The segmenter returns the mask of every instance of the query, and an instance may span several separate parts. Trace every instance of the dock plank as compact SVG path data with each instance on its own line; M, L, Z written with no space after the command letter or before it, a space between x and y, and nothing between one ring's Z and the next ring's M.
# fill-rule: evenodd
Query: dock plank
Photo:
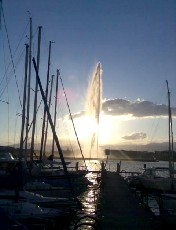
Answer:
M117 229L124 230L128 229L141 230L150 230L157 229L153 220L153 214L142 205L136 195L132 192L127 184L122 177L118 174L114 172L106 172L104 176L103 175L103 180L101 186L100 196L99 201L99 208L102 216L101 219L102 230L119 230Z

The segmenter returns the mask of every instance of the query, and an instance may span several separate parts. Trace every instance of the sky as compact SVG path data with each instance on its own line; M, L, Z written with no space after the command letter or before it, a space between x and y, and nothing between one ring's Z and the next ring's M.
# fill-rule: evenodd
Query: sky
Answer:
M25 43L29 43L29 17L32 17L33 27L32 55L36 58L37 36L37 26L42 26L41 58L40 73L41 79L44 87L46 76L49 41L52 41L51 64L51 75L56 75L56 70L59 69L64 83L71 111L73 114L84 111L86 94L90 78L97 63L101 62L102 74L102 111L99 132L101 145L126 147L131 146L137 150L144 144L168 142L167 93L166 79L168 81L171 98L173 121L173 137L176 138L176 128L175 124L176 114L176 9L176 0L100 0L32 0L2 0L3 14L1 10L0 65L0 102L1 112L0 116L1 122L0 145L17 143L20 131L20 118L17 114L21 114L18 97L22 95L24 70ZM80 139L87 128L86 123L76 117L75 122ZM58 112L58 121L68 113L63 105L61 113ZM9 50L9 43L14 62L15 74ZM148 144L145 150L150 150ZM70 128L68 126L65 136ZM8 38L6 33L8 30Z

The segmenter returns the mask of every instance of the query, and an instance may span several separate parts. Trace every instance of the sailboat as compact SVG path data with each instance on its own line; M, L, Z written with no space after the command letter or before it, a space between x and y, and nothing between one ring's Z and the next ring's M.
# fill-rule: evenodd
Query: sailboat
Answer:
M172 193L176 193L176 176L174 168L173 153L173 139L172 122L172 118L170 102L170 93L168 85L168 81L166 81L167 86L168 98L168 114L169 120L168 118L169 128L169 167L157 167L145 168L142 174L131 179L130 181L130 185L132 185L136 187L151 191L156 191L161 193L166 192Z
M38 227L43 226L47 227L49 224L57 228L49 228L52 229L59 229L60 225L64 224L65 226L69 224L70 217L68 211L69 207L67 205L67 209L65 208L61 208L63 207L61 203L59 205L59 209L56 205L53 209L53 204L51 208L51 204L54 202L57 203L57 200L53 201L49 199L44 199L40 197L30 196L28 196L30 195L23 192L21 193L17 201L15 194L12 194L13 190L1 190L0 195L0 205L5 214L9 216L23 225L28 227L30 224L30 229L34 229L38 224ZM14 229L9 227L5 229Z

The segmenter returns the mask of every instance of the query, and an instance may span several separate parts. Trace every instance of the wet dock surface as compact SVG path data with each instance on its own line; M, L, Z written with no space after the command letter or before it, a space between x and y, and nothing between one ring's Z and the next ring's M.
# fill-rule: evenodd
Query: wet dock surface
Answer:
M103 230L125 230L129 229L140 230L146 230L161 229L155 221L154 216L150 210L146 208L142 203L141 205L140 199L131 190L123 178L118 174L114 172L105 172L105 174L101 185L101 189L99 201L99 209L101 213L101 225Z

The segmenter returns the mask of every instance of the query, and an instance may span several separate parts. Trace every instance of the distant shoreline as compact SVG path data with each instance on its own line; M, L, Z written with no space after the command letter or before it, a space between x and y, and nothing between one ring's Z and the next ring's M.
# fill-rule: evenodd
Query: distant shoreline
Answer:
M107 159L107 154L108 156L108 160L123 161L134 161L149 162L168 161L169 161L170 154L169 151L159 151L151 152L143 151L123 150L116 150L110 149L112 150L107 149L105 152L104 156L97 157L93 157L89 158L90 157L84 157L85 160L93 160L106 161ZM65 159L70 160L83 160L83 158L79 156L79 157L74 156L74 155L78 155L78 153L73 152L68 149L67 150L63 150L63 155ZM13 156L18 158L19 150L19 148L15 148L6 146L0 146L0 152L8 152L12 153ZM39 150L35 150L34 158L39 158L40 153ZM54 158L56 159L60 159L59 155L57 151L55 151L54 154ZM176 153L174 150L173 155L173 159L176 163ZM51 153L49 152L45 152L46 157L48 157ZM30 151L28 148L27 154L28 158L30 155Z

